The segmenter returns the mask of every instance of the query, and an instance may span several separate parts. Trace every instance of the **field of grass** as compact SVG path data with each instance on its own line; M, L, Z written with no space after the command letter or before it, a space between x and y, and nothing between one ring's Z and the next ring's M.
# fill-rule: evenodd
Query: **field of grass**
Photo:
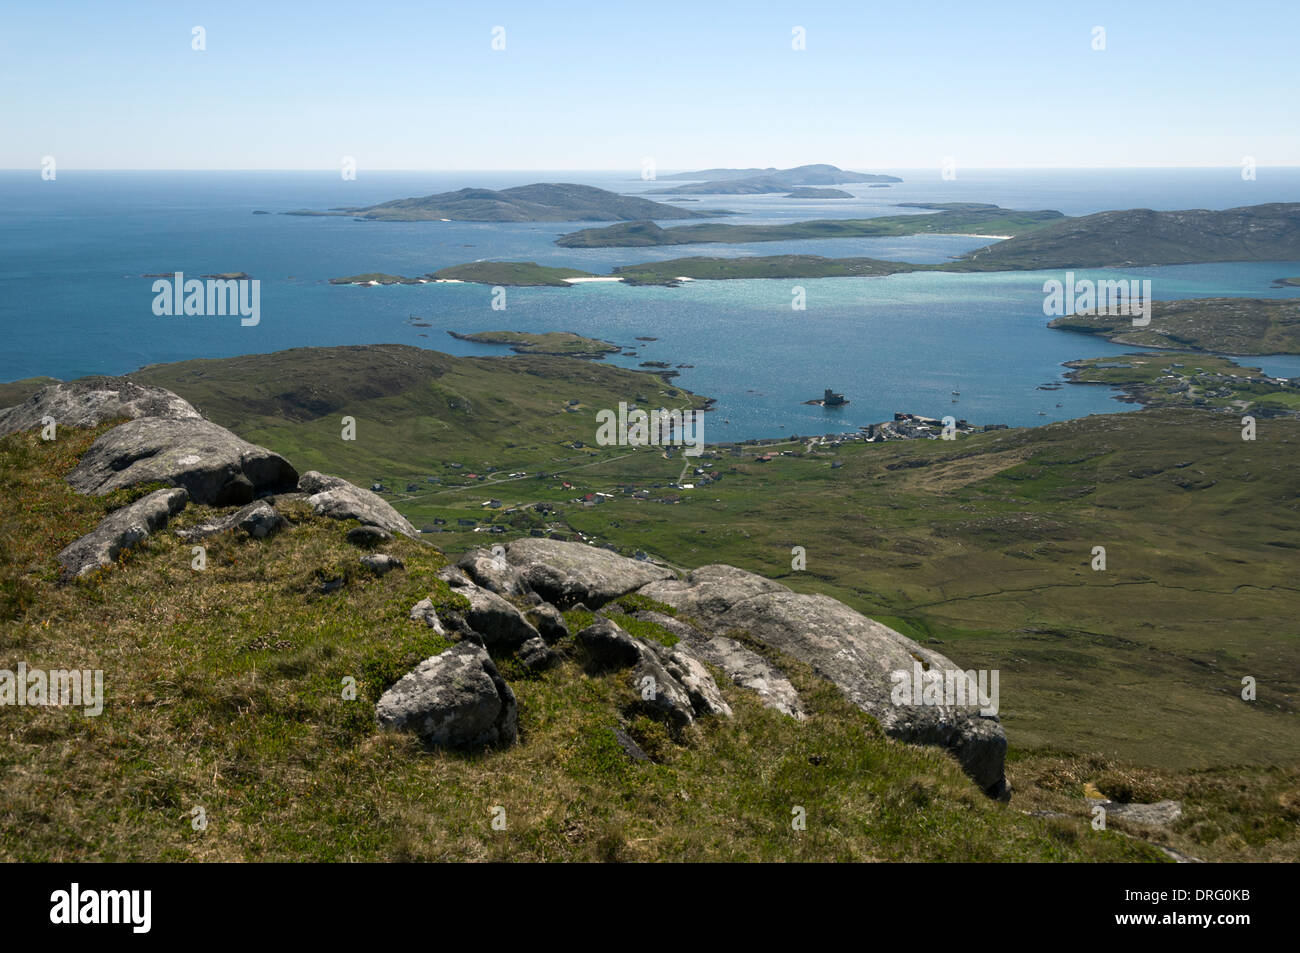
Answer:
M54 553L124 499L77 497L62 479L97 433L68 428L51 444L28 432L0 439L0 482L15 507L5 525L0 574L5 593L24 592L0 608L0 665L98 669L104 672L105 706L98 718L70 708L6 708L0 756L0 857L6 861L463 860L774 860L1151 861L1163 858L1152 846L1114 831L1094 832L1083 819L1035 818L981 796L946 754L887 741L874 722L799 665L786 663L812 714L803 724L760 707L748 693L726 687L735 720L706 720L677 740L658 722L620 715L635 698L624 677L586 675L570 641L560 643L562 663L540 676L526 676L507 660L502 669L518 696L521 745L473 754L424 750L412 736L377 730L372 704L385 687L447 643L407 617L408 606L431 591L438 601L453 598L433 574L446 561L434 547L399 538L391 546L407 567L378 578L358 570L357 551L343 541L348 525L314 517L305 506L284 505L292 525L264 542L227 536L209 539L207 569L192 570L190 547L165 531L84 584L58 585ZM621 724L654 758L637 764L623 755L612 732ZM180 526L199 523L210 511L194 506L176 518ZM337 577L346 584L324 595L320 583ZM342 691L348 678L356 679L356 698ZM806 830L791 824L802 809ZM505 830L492 826L504 809Z

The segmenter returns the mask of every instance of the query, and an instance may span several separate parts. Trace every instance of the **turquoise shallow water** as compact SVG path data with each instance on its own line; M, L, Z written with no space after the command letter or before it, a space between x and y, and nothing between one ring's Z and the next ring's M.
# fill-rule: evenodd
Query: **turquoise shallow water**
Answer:
M1093 338L1045 329L1042 283L1055 274L909 274L867 279L698 282L671 289L594 284L565 289L508 289L506 312L492 311L490 288L466 284L363 288L330 286L329 277L367 271L415 274L479 258L530 260L603 272L618 264L691 255L822 254L937 262L988 242L982 239L945 236L637 249L561 249L552 240L575 224L369 223L340 219L251 214L253 209L327 208L475 185L499 187L539 180L578 181L631 192L657 186L610 173L376 174L345 184L329 173L62 173L52 184L29 172L0 174L0 326L5 334L0 379L127 372L145 364L316 345L398 342L463 354L503 351L453 340L445 330L570 330L638 348L638 358L613 358L628 367L647 359L695 366L681 371L680 384L719 400L705 439L718 440L849 429L906 411L1018 426L1129 408L1100 388L1037 389L1061 378L1061 361L1127 351ZM897 201L988 201L1021 208L1051 207L1074 214L1114 207L1215 207L1291 199L1300 194L1300 172L1249 185L1206 170L1156 175L1146 172L993 174L959 183L910 182L839 203L792 202L774 196L706 199L699 205L744 210L746 222L895 214ZM261 280L261 323L245 329L236 318L154 316L151 282L140 273L178 271L189 274L243 270ZM1226 295L1297 297L1297 291L1270 288L1273 278L1300 274L1300 262L1140 268L1104 277L1150 278L1156 299ZM847 394L850 406L829 410L802 404L829 387ZM1245 359L1284 376L1300 376L1298 358ZM791 290L798 283L806 290L807 310L791 310ZM425 330L408 325L411 314L433 324Z

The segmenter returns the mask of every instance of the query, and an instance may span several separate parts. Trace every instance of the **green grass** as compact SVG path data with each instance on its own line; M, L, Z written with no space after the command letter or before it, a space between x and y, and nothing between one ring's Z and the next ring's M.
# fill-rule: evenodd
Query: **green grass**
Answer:
M208 539L208 569L192 571L190 547L166 531L88 582L62 586L53 581L53 551L92 524L111 501L77 497L61 479L94 435L68 428L53 445L27 433L0 439L0 471L13 501L3 577L26 576L31 598L0 617L0 665L103 669L107 704L99 718L56 708L8 711L0 747L0 857L7 861L462 860L1160 860L1150 845L1075 823L1032 818L981 796L946 753L895 744L829 685L787 661L812 717L802 724L759 706L751 694L725 686L735 720L704 719L678 742L641 716L624 725L657 759L635 764L620 753L612 732L636 698L624 675L588 676L570 652L544 676L517 680L521 745L472 754L424 750L411 735L380 732L373 723L373 699L406 670L447 644L406 612L425 593L451 598L434 574L446 561L434 548L400 538L390 545L407 567L381 577L349 571L359 554L343 540L349 525L314 517L305 506L284 506L291 526L263 542L229 535ZM342 573L348 582L336 593L320 594L318 580ZM194 506L178 516L177 526L194 525L212 513ZM806 810L807 830L791 828L794 808ZM491 828L496 807L506 810L507 830ZM357 679L357 699L343 697L347 678ZM200 807L208 827L193 828Z

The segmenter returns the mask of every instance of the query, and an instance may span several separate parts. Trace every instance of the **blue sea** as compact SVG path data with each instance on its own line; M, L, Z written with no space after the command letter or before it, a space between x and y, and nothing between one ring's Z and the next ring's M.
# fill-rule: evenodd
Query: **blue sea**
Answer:
M127 373L147 364L327 345L398 342L458 354L502 354L502 349L454 340L445 331L568 330L622 344L638 356L606 359L631 368L646 360L688 365L676 382L718 401L705 438L711 441L851 430L903 411L1017 426L1130 409L1102 387L1039 388L1062 380L1062 361L1133 350L1044 326L1042 282L1061 273L903 274L879 278L694 282L675 288L636 288L605 282L562 288L509 288L505 312L491 309L491 288L470 284L373 287L331 286L329 278L371 271L413 275L479 259L528 260L603 273L620 264L697 255L740 256L796 253L937 262L989 243L987 237L939 236L611 249L563 249L553 243L558 235L595 223L385 223L275 213L363 204L472 186L500 188L540 181L569 181L639 195L671 183L643 181L636 172L359 173L351 182L332 172L60 172L47 182L35 171L0 172L0 380ZM972 171L946 182L933 170L886 170L906 180L887 189L847 186L854 199L822 201L765 196L704 196L681 207L734 210L728 221L758 223L900 214L899 202L978 201L1025 209L1051 208L1073 215L1118 208L1216 208L1300 199L1300 169L1260 169L1254 182L1231 169ZM1079 271L1077 277L1150 278L1155 299L1215 296L1298 297L1300 289L1273 289L1273 279L1300 274L1300 261ZM244 328L237 317L155 317L151 281L141 274L178 272L188 275L242 271L261 281L261 323ZM1300 376L1300 357L1242 359L1279 376ZM852 403L832 410L803 404L829 387L845 394ZM791 309L793 286L806 289L806 310Z

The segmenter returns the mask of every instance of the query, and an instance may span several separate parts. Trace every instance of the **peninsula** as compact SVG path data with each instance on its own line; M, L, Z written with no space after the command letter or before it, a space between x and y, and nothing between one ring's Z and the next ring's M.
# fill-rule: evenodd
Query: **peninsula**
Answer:
M1099 335L1115 343L1147 347L1241 355L1300 354L1300 302L1286 299L1206 298L1153 303L1150 325L1136 327L1129 316L1069 315L1051 320L1048 327Z

